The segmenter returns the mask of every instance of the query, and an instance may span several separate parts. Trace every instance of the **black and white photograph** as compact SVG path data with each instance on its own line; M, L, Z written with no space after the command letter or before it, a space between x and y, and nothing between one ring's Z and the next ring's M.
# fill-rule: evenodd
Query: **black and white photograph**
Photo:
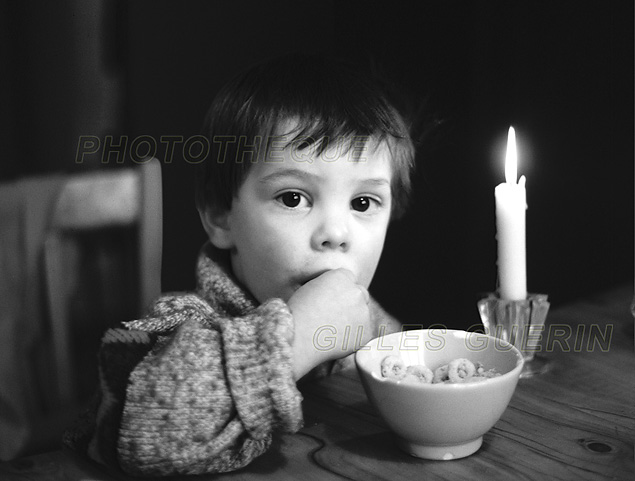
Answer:
M419 2L163 0L0 1L0 480L244 479L627 480L635 473L634 239L635 225L634 3L629 0L423 0Z

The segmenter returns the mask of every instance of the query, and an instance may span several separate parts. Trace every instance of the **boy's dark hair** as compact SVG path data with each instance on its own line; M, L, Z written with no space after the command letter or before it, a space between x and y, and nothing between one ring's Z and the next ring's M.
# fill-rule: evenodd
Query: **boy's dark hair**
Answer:
M209 140L209 155L199 166L196 184L196 204L200 211L211 207L222 212L230 210L232 202L252 164L267 157L274 140L280 140L280 126L293 124L293 131L285 133L283 146L291 145L298 150L314 146L319 154L343 139L349 149L363 138L386 143L392 155L393 167L392 195L393 199L392 217L399 217L405 209L411 188L410 176L414 166L414 147L405 120L389 100L387 91L369 75L358 73L342 63L319 55L301 54L289 54L257 65L231 81L217 94L207 115L203 133Z

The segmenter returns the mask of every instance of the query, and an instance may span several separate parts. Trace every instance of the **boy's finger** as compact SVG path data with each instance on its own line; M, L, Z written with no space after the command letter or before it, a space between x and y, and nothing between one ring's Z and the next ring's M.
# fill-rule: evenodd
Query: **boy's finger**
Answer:
M337 268L339 269L335 269L335 271L345 274L352 282L356 282L355 276L352 271L349 270L345 268Z

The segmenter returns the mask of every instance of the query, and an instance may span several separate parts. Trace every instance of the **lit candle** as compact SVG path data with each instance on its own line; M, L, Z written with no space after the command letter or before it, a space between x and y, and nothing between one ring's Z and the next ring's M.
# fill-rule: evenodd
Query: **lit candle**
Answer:
M517 183L517 161L516 142L514 128L510 127L508 135L507 151L505 162L505 174L506 182L500 184L495 188L497 240L498 246L498 277L500 298L506 300L521 300L527 298L526 277L526 251L525 228L526 194L525 184L526 180L523 175Z

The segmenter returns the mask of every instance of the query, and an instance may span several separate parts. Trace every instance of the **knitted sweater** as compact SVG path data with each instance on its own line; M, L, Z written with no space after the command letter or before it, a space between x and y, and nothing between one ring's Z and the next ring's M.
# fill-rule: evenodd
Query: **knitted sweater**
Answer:
M208 243L201 252L197 268L197 292L161 296L144 319L124 323L124 328L111 329L104 335L99 353L99 387L94 406L73 429L67 431L64 441L69 446L104 464L120 468L128 474L142 476L161 476L232 471L243 467L270 448L273 431L296 432L302 425L301 397L293 379L291 343L294 328L293 319L285 303L279 299L271 299L260 305L234 281L227 262L220 261L218 254ZM376 311L383 320L395 327L394 321L382 311Z

